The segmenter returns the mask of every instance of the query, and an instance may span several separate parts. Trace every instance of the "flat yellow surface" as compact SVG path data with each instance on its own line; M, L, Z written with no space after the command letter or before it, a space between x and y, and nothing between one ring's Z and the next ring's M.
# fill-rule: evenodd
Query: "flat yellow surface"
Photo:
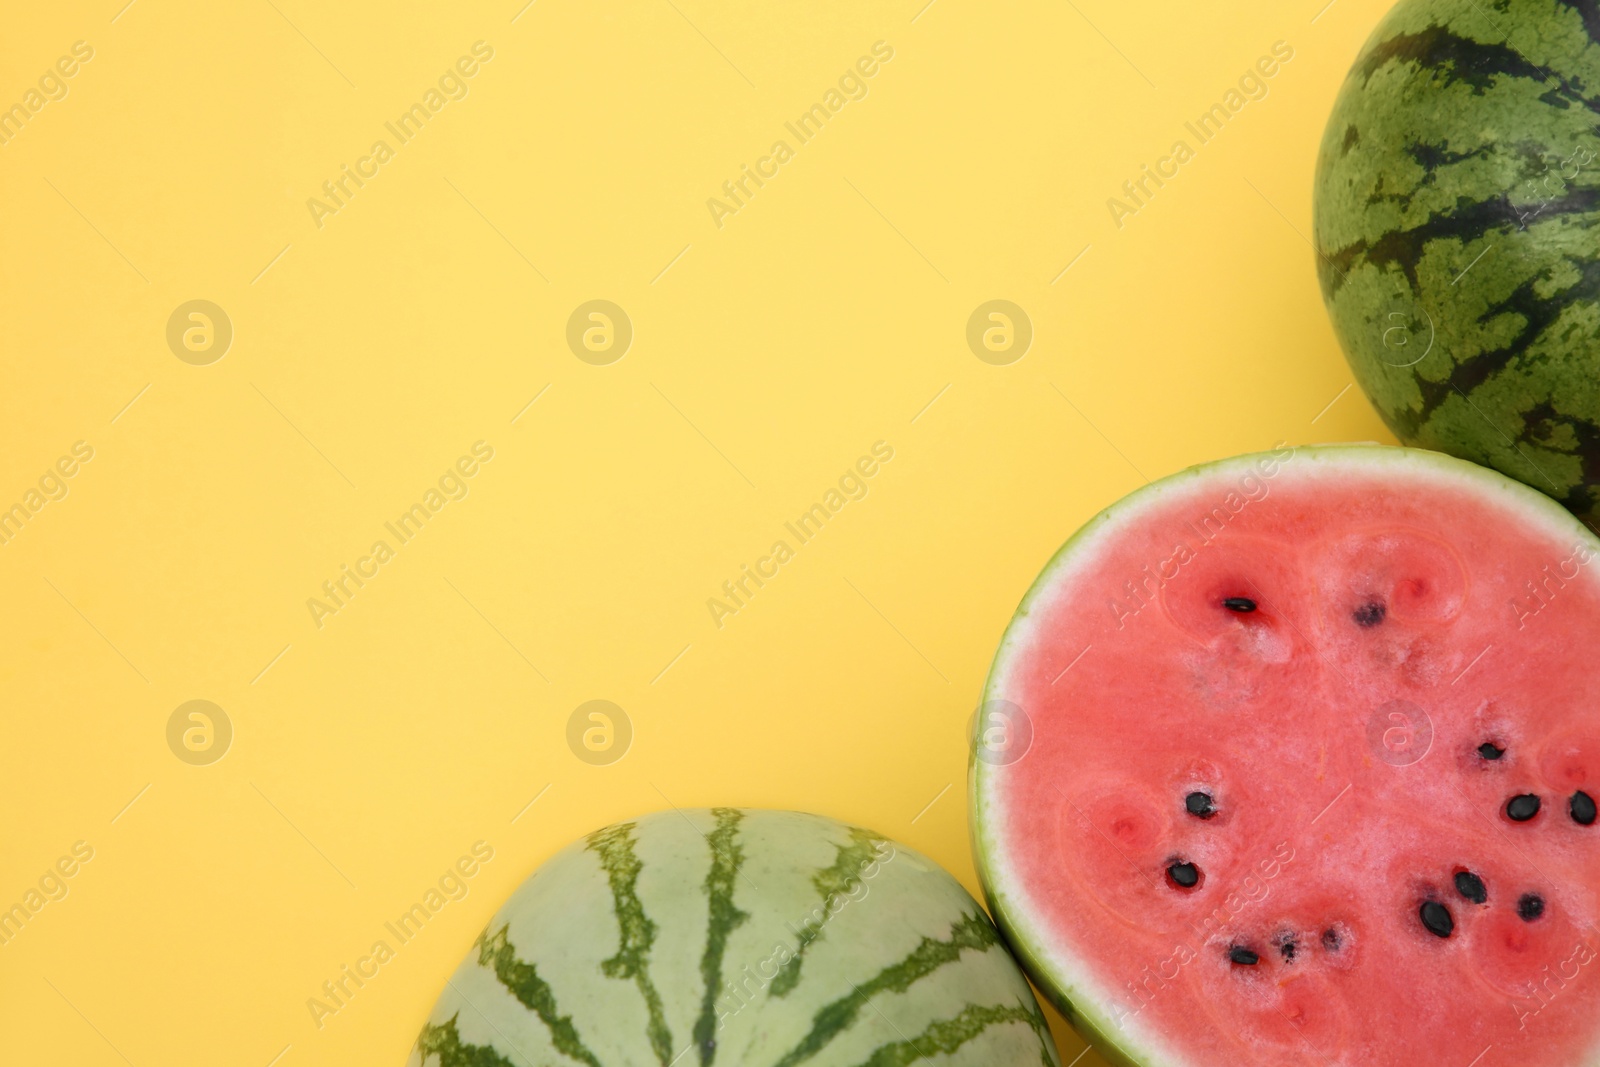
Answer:
M873 827L935 857L975 889L963 807L964 731L1002 627L1040 565L1081 522L1149 477L1282 441L1391 440L1351 382L1322 308L1307 240L1315 147L1339 81L1385 5L1379 0L1232 5L1116 2L714 4L699 0L320 5L301 0L10 5L0 37L0 118L1 508L21 507L0 530L1 907L39 905L0 949L0 1026L8 1064L399 1065L445 979L500 900L561 844L607 822L670 804L802 807ZM479 840L494 858L338 1012L316 1018L308 1003ZM1185 127L1240 87L1238 107L1204 143ZM601 720L568 721L589 700L615 703L609 753ZM785 527L820 502L830 517L803 542ZM1122 189L1148 167L1170 175L1133 202ZM995 299L1022 309L1007 321L973 313ZM1083 1042L1057 1025L1067 1061ZM416 504L425 522L390 530Z

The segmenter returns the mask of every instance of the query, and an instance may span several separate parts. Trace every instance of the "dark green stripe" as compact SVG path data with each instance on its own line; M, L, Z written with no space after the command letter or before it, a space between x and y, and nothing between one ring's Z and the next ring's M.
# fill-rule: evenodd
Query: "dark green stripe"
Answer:
M1559 295L1541 295L1540 290L1550 287L1551 279L1542 272L1526 279L1503 300L1488 305L1475 321L1486 325L1501 316L1511 314L1521 319L1521 327L1506 343L1466 358L1459 356L1447 379L1438 383L1419 378L1418 385L1423 395L1422 409L1415 415L1418 426L1432 416L1439 406L1461 394L1471 394L1534 344L1574 306L1591 306L1600 291L1600 260L1579 261L1568 258L1563 264L1577 274ZM1503 431L1518 436L1524 427L1513 424L1503 426ZM1480 396L1476 402L1482 405L1484 398Z
M534 964L520 960L513 945L508 941L508 924L492 935L486 930L476 942L479 965L491 968L499 981L522 1005L535 1013L550 1032L553 1046L566 1056L593 1067L601 1067L600 1061L586 1047L568 1015L560 1015L552 989L538 974Z
M1594 0L1558 0L1561 4L1577 12L1581 17L1587 34L1592 41L1600 42L1600 8Z
M850 844L836 846L836 859L832 866L818 869L812 879L821 899L821 906L800 924L798 950L783 965L769 986L769 995L780 997L787 995L799 982L804 954L821 933L835 900L851 891L860 878L862 870L881 857L882 838L858 827L850 827Z
M668 1067L673 1058L673 1040L666 1022L662 1002L649 974L649 955L657 927L646 915L636 892L637 878L643 866L634 853L633 823L624 823L595 832L587 839L588 847L599 855L601 864L607 873L620 935L619 952L602 963L602 971L608 977L633 981L644 999L649 1015L647 1033L652 1048L662 1067Z
M1524 439L1541 449L1577 457L1581 464L1581 481L1568 489L1565 495L1558 495L1540 471L1531 469L1523 480L1555 496L1568 508L1581 513L1589 511L1594 502L1590 498L1590 487L1600 483L1600 426L1579 416L1557 411L1551 397L1536 402L1521 413L1524 429ZM1585 520L1592 530L1596 527L1592 520Z
M1375 45L1359 59L1349 75L1366 83L1374 73L1390 62L1412 63L1420 70L1440 75L1445 85L1461 81L1481 93L1505 76L1545 82L1549 72L1533 64L1508 43L1486 43L1460 34L1449 27L1434 25L1419 32L1398 34Z
M699 1047L701 1065L710 1065L715 1057L717 1020L715 1005L722 982L722 965L730 933L749 919L749 914L734 906L733 895L739 869L744 857L742 848L737 843L737 828L745 813L736 809L721 808L712 810L717 826L706 838L711 851L711 864L704 886L708 899L709 920L707 940L700 967L704 985L702 1009L694 1029L694 1040Z
M991 1026L1024 1021L1037 1030L1043 1021L1036 1011L1023 1006L988 1006L970 1005L952 1019L934 1021L916 1037L880 1046L860 1067L901 1067L919 1060L952 1053L978 1036ZM1047 1054L1043 1059L1045 1067L1053 1067L1054 1060Z
M453 1016L442 1025L425 1025L416 1046L425 1067L429 1056L438 1056L439 1067L517 1067L512 1061L502 1056L491 1047L474 1045L462 1042L456 1028L457 1016Z
M901 961L885 968L867 982L855 987L851 993L825 1006L815 1014L810 1032L774 1066L792 1067L814 1056L840 1033L853 1025L867 1001L880 992L904 992L913 984L947 964L958 961L963 950L986 951L998 942L998 934L982 911L974 911L952 925L950 939L945 941L924 937L916 948Z
M1515 233L1522 225L1518 210L1509 193L1501 191L1482 201L1460 199L1449 211L1435 212L1414 226L1386 232L1372 242L1361 240L1338 250L1323 250L1319 256L1319 277L1325 298L1331 300L1353 270L1364 262L1380 269L1400 269L1415 292L1422 288L1416 269L1430 243L1437 241L1458 241L1465 247L1491 233L1504 237ZM1574 216L1593 215L1600 207L1600 190L1590 187L1577 187L1541 205L1538 218L1527 230L1535 233ZM1435 182L1449 171L1433 170L1426 181ZM1416 194L1414 190L1403 195L1397 192L1390 199L1404 199ZM1423 152L1422 146L1412 145L1411 155Z

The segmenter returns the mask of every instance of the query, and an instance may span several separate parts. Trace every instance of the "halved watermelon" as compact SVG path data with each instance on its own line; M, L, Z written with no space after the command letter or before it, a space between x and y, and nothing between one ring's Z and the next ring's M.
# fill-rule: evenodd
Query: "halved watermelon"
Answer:
M1372 445L1283 449L1195 468L1141 489L1094 518L1056 554L1023 601L993 664L975 734L970 788L976 858L993 913L1037 985L1110 1059L1154 1067L1401 1065L1568 1067L1600 1063L1600 693L1600 541L1549 498L1484 468L1426 451Z

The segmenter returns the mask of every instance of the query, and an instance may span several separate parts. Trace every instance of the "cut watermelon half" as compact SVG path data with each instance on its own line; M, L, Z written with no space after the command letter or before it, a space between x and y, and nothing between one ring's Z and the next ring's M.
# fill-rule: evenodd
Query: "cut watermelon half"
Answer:
M1004 635L976 722L970 783L976 860L995 917L1035 982L1079 1030L1113 1061L1156 1067L1405 1065L1560 1067L1600 1064L1600 644L1600 541L1549 498L1484 468L1426 451L1372 445L1284 449L1194 468L1141 489L1091 520L1050 560Z

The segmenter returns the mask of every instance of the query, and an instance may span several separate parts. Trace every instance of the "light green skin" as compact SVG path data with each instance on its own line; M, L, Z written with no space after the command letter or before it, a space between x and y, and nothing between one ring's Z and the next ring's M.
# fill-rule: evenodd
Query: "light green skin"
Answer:
M1325 303L1356 379L1386 423L1404 443L1448 452L1493 467L1551 495L1585 520L1600 516L1600 174L1600 15L1587 26L1580 12L1552 0L1401 0L1375 30L1341 89L1322 141L1314 185L1314 236Z
M1007 698L1006 679L1012 658L1029 645L1035 605L1060 594L1070 570L1104 538L1117 538L1119 527L1140 523L1142 512L1199 490L1206 499L1219 498L1270 457L1280 465L1273 484L1287 478L1320 477L1336 481L1347 472L1372 477L1408 475L1469 491L1531 525L1545 529L1561 543L1584 544L1600 556L1600 539L1552 499L1485 467L1433 451L1376 445L1328 445L1293 448L1287 461L1282 452L1249 454L1191 467L1136 490L1090 519L1057 550L1024 596L1003 637L986 682L982 704ZM1043 917L1029 902L1029 888L1007 876L1003 785L1007 768L977 759L985 724L975 715L969 742L969 814L975 863L988 906L1003 937L1033 983L1081 1036L1109 1062L1122 1067L1183 1067L1183 1049L1140 1042L1137 1034L1119 1028L1106 1006L1116 992L1085 977L1093 965L1050 937ZM1036 839L1054 839L1054 827L1041 824L1033 831Z
M493 919L449 982L410 1054L410 1067L711 1067L899 1067L927 1060L954 1067L1060 1067L1042 1010L983 910L953 878L928 860L869 831L799 812L715 809L662 812L595 832L552 858L522 885Z

